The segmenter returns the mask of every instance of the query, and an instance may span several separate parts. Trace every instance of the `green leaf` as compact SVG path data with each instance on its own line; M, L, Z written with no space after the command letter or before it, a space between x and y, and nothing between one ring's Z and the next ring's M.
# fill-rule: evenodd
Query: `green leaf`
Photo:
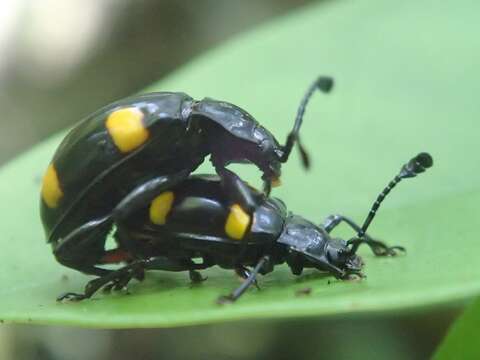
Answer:
M478 158L478 106L479 82L476 78L480 48L477 25L480 3L472 1L459 7L455 1L389 2L377 1L363 2L340 1L317 4L275 21L204 55L149 90L185 91L197 98L208 96L233 102L249 111L282 141L291 127L300 98L312 80L319 74L333 75L337 84L331 95L316 94L308 109L302 130L302 140L312 156L312 169L306 174L301 168L297 150L284 168L283 187L273 193L286 202L292 211L318 222L331 213L341 213L362 221L376 195L410 157L421 151L431 151L436 165L424 175L401 183L386 202L369 230L372 235L389 243L407 247L408 254L394 258L376 258L366 249L362 249L367 278L362 281L338 281L311 270L297 278L283 265L260 280L261 291L253 289L234 305L220 307L214 304L215 298L239 285L232 272L215 268L205 272L209 279L199 286L190 287L187 274L151 273L144 283L135 283L130 288L131 294L99 295L92 300L78 303L56 304L54 298L63 291L80 291L89 277L57 265L45 242L37 210L38 193L41 176L61 138L57 136L9 164L0 173L0 211L2 218L0 290L0 319L11 322L70 324L95 327L136 327L173 326L252 318L269 318L393 311L429 307L462 301L480 293L478 221L480 198L480 162ZM242 176L258 185L259 172L246 166L239 168ZM307 287L313 288L310 296L296 297L294 292ZM344 229L339 233L348 238L352 233Z
M477 299L475 302L468 306L464 313L460 316L452 326L443 342L438 349L434 357L435 360L466 359L478 359L480 355L480 349L478 343L478 329L480 321L480 299Z

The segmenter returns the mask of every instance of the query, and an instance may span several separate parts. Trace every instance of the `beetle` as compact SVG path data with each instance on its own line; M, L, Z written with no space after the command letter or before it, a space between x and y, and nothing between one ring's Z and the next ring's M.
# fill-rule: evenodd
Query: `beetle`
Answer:
M245 212L225 193L218 178L211 175L192 176L153 199L129 218L127 222L128 235L135 246L134 255L119 242L117 247L108 251L100 260L99 264L111 264L124 262L128 264L88 283L83 294L67 293L57 299L81 300L89 298L100 288L121 290L132 278L143 279L145 270L189 271L191 280L195 282L204 280L198 271L216 265L226 269L232 269L246 281L230 294L219 298L220 303L237 300L249 286L256 283L256 275L270 273L276 265L286 262L294 275L300 275L304 268L314 268L327 272L340 279L363 275L361 271L363 263L357 252L360 245L367 244L376 256L396 255L398 251L406 251L402 246L389 246L368 236L367 230L386 195L403 179L414 177L433 165L433 158L427 153L420 153L403 166L400 172L384 189L377 198L361 227L345 216L337 215L328 216L323 225L317 225L300 216L288 212L284 203L280 200L255 191L256 206L252 216ZM347 241L331 236L332 230L343 221L358 234Z
M267 195L280 176L281 164L287 161L294 145L298 144L305 168L309 165L308 157L299 140L299 131L307 103L317 88L328 94L334 83L330 77L319 76L312 84L301 101L292 131L288 135L285 146L280 145L272 134L245 111L232 104L207 98L197 102L185 93L157 92L130 97L110 104L95 112L82 121L69 132L56 151L45 173L41 191L40 212L47 240L52 246L55 257L62 264L90 275L105 275L106 271L93 265L98 260L97 254L103 251L108 234L115 224L119 236L125 232L123 222L149 199L183 180L203 162L206 156L210 154L210 160L220 178L223 190L247 212L255 206L252 191L236 174L225 167L231 162L251 162L263 172L264 190Z

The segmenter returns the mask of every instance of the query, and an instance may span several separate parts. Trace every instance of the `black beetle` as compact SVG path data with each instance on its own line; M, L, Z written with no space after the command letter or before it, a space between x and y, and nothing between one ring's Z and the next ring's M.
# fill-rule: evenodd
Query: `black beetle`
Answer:
M119 290L133 278L142 279L146 270L188 271L193 282L203 280L198 271L215 265L233 270L246 281L229 295L219 298L220 302L237 300L251 284L256 283L257 273L266 274L272 271L275 265L286 262L294 275L300 275L304 268L315 268L332 274L337 278L344 279L354 275L362 277L361 268L363 264L361 258L355 253L361 244L367 244L377 256L396 254L397 250L405 250L399 246L390 247L366 234L367 229L385 196L403 179L415 176L434 164L429 153L420 153L403 166L400 172L378 196L363 225L359 226L348 218L340 215L329 216L321 227L302 217L289 213L281 200L267 197L259 192L255 192L256 208L251 216L245 212L224 193L217 177L207 176L192 176L157 197L130 217L126 223L130 246L125 248L122 241L118 241L118 247L105 253L97 252L98 264L110 264L125 261L131 263L89 282L83 294L69 293L62 295L58 299L82 300L90 297L102 287ZM330 233L340 222L345 222L356 231L357 235L348 241L331 237Z
M48 242L52 244L55 257L62 264L88 274L103 275L106 271L94 266L96 259L93 255L104 249L106 237L114 224L120 237L124 220L154 196L182 181L203 162L208 153L225 192L246 211L251 211L255 205L252 190L235 174L224 167L232 162L252 162L263 172L264 190L269 194L271 186L280 177L280 164L286 162L295 143L299 145L304 165L308 168L308 158L299 141L299 130L307 103L316 88L328 93L333 85L333 79L326 77L319 77L308 90L300 105L293 129L290 133L284 146L280 145L269 131L263 127L247 112L229 103L208 99L197 101L183 93L161 92L134 96L108 105L89 116L70 131L58 148L45 174L41 194L41 217Z

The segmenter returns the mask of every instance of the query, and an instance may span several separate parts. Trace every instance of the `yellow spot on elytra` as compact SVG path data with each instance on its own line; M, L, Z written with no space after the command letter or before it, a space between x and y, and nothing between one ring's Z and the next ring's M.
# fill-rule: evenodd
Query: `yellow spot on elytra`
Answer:
M237 203L231 206L229 215L228 215L225 226L225 231L228 236L233 239L239 240L243 238L247 230L250 223L250 217Z
M168 191L161 194L155 198L152 202L150 207L149 214L151 222L157 225L164 225L166 222L166 218L172 207L174 199L174 194L172 191Z
M53 164L50 164L47 169L45 173L43 178L42 187L41 191L42 197L47 206L51 208L56 208L59 204L60 199L64 196L63 192L60 186L60 184L56 170Z
M139 109L132 107L117 110L111 113L106 120L106 127L115 144L121 152L128 152L134 150L145 142L148 138L149 134L142 121L144 116L144 115Z

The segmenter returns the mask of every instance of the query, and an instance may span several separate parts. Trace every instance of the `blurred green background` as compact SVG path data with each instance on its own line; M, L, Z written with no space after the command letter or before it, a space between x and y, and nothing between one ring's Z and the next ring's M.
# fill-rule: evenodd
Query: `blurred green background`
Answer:
M229 39L233 35L255 28L258 24L308 5L310 0L252 1L170 1L122 0L78 1L45 0L41 2L30 0L6 0L3 4L0 19L0 104L3 116L0 122L0 163L6 162L17 154L52 134L71 125L103 104L138 91L168 74L201 53ZM457 307L371 317L361 316L344 318L274 321L246 321L228 324L157 330L94 330L40 326L0 325L0 359L114 359L166 357L170 359L203 358L232 359L261 358L412 359L420 359L429 357L443 337L449 325L458 313ZM444 8L454 13L456 9Z

